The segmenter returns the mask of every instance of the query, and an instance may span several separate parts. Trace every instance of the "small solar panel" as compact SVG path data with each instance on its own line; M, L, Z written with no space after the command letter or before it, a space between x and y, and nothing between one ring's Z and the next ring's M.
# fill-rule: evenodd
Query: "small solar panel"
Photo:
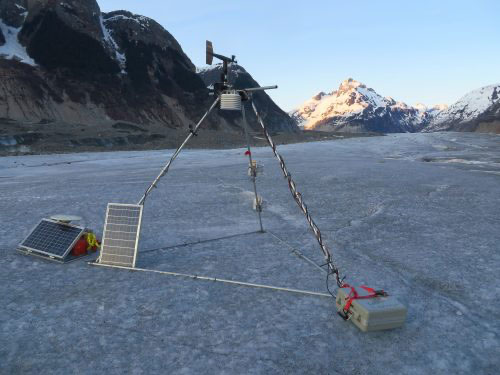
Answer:
M136 257L139 237L142 215L143 205L108 203L106 217L103 234L100 257L98 262L104 264L128 267L135 267Z
M26 250L29 252L34 252L46 255L50 257L62 259L66 257L69 252L78 240L84 231L84 228L69 224L47 219L42 219L39 224L35 227L19 246L21 250Z

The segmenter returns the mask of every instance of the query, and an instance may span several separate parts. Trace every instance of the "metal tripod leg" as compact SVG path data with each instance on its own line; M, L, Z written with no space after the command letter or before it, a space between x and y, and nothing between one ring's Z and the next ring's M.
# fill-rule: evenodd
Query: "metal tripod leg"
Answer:
M253 162L252 163L252 158L250 146L250 140L248 130L248 124L246 118L245 106L243 102L242 107L243 126L245 134L247 146L249 161L249 168L252 168ZM260 227L260 232L264 232L261 215L261 209L260 211L258 196L256 182L256 176L252 174L251 178L252 178L256 202L256 210L258 214L259 223Z
M209 109L200 120L181 145L180 145L164 168L148 188L138 203L138 205L143 205L147 197L156 186L159 181L168 171L172 163L187 143L196 132L202 123L216 106L220 99L218 96L217 98Z

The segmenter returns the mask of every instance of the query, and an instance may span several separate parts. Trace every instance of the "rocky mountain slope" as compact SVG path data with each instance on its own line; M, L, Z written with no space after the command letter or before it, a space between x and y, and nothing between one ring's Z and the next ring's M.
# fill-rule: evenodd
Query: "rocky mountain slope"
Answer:
M299 131L298 127L292 118L275 104L266 92L257 92L253 94L255 103L259 111L267 126L276 131ZM228 74L229 82L237 89L261 87L246 70L241 66L237 64L230 64ZM220 81L220 77L222 73L222 64L216 64L198 69L198 73L204 82L206 86L210 88L216 82ZM260 128L253 110L249 107L247 111L247 118L252 127L256 130ZM238 122L241 115L227 112L221 112L221 116L227 119L233 119Z
M444 131L448 130L455 131L472 131L493 132L500 133L500 84L483 87L470 92L464 96L447 109L441 112L432 120L430 125L426 129L426 131Z
M327 94L322 92L311 98L290 114L295 121L306 129L347 132L380 132L384 133L415 132L421 131L425 126L429 124L435 110L422 107L416 108L388 97L383 97L367 86L351 78L343 81L337 90Z
M0 0L0 108L0 135L23 138L23 134L12 134L23 125L30 125L28 132L36 132L42 139L64 131L68 145L84 143L86 138L119 137L128 136L116 142L126 143L137 134L121 125L119 133L114 125L118 123L133 124L141 129L138 134L151 136L161 134L168 137L169 129L185 129L199 119L212 102L206 85L197 73L194 65L173 36L154 20L124 11L101 13L96 0ZM213 115L207 119L206 128L217 130L239 130L239 124L230 118L223 118ZM280 122L276 120L269 124L271 128ZM281 131L290 127L278 125Z

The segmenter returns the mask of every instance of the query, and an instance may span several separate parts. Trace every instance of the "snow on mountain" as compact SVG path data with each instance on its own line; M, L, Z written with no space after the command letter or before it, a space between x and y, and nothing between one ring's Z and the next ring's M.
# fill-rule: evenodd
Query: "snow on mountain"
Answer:
M420 112L424 112L428 111L428 107L424 104L422 103L418 103L413 106L413 107L419 110Z
M493 126L500 129L500 84L494 84L477 89L470 92L464 96L451 106L434 117L428 129L430 131L450 130L469 131L476 131L483 124L491 128L488 124L498 124Z
M17 28L15 27L9 26L0 19L0 24L1 36L3 34L4 44L0 46L0 58L15 60L34 66L36 65L34 60L28 54L25 47L21 45L18 39L19 32L21 31L22 27Z
M434 106L429 110L442 111L446 110L450 107L446 104L438 104Z
M359 132L369 131L378 132L411 132L420 131L430 120L430 116L422 104L416 108L395 100L390 97L384 97L362 83L351 78L343 80L338 89L328 94L321 92L305 102L298 108L289 113L299 125L309 130L314 129L332 131Z
M125 67L126 69L126 57L124 53L120 52L120 48L112 36L107 26L105 25L102 14L100 16L100 23L103 35L104 41L108 48L114 52L116 59L120 66L122 74L126 74Z
M222 71L223 67L223 63L215 63L211 65L207 65L200 67L196 67L196 72L201 75L210 74L209 72L215 71L219 76ZM246 70L241 66L236 63L230 63L229 68L231 79L235 80L242 75L248 74Z

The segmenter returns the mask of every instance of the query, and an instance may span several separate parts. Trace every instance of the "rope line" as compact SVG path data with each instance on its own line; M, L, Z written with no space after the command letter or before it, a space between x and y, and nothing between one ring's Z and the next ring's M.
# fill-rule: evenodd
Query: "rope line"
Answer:
M216 238L199 240L199 241L188 242L180 244L167 246L139 251L140 255L144 254L157 251L174 249L179 248L185 247L193 245L204 244L204 243L220 241L220 240L229 239L241 236L244 236L252 234L261 233L260 231L251 231L253 232L249 232L243 233L230 235Z

